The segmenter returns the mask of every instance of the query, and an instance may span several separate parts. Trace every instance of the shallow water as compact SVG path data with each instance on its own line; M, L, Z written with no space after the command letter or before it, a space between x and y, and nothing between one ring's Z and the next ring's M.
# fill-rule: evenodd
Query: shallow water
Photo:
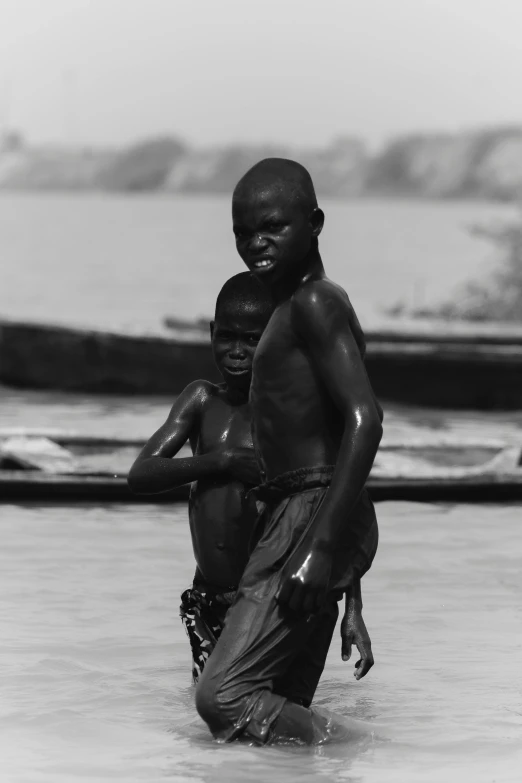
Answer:
M189 648L177 612L179 593L191 580L193 565L185 507L0 505L0 636L2 640L0 674L0 736L1 780L10 783L104 781L245 782L335 781L403 783L481 781L519 781L522 767L522 691L519 674L522 646L521 506L441 506L385 502L377 507L382 538L374 567L364 580L364 611L374 646L376 666L359 684L352 678L353 662L342 663L336 634L316 702L379 727L381 738L315 749L254 748L244 745L216 746L195 713L190 682Z
M180 592L190 581L194 568L184 506L72 506L0 505L0 639L0 780L9 783L135 781L290 783L294 781L350 781L358 783L457 783L470 779L477 783L519 781L522 764L522 690L518 671L522 648L522 579L519 566L522 541L521 506L440 506L389 503L377 505L382 539L376 561L363 586L365 613L374 646L376 666L360 684L352 678L353 662L341 662L339 639L336 635L316 702L379 727L377 739L315 749L225 747L214 744L194 711L188 645L177 614ZM164 419L171 403L164 399L98 397L0 389L0 427L13 426L66 428L93 434L147 437ZM469 436L522 440L521 415L456 413L386 406L385 439L437 431Z

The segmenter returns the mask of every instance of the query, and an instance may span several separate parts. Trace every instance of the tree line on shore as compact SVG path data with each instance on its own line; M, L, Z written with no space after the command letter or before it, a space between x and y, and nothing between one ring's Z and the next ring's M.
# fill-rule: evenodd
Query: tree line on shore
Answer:
M161 136L142 140L123 149L71 148L60 146L31 146L16 133L6 134L0 144L0 188L26 190L96 190L128 192L229 193L247 168L264 157L277 156L296 158L309 168L319 195L337 198L378 195L392 197L455 198L478 198L510 201L518 198L522 188L522 127L505 127L458 133L411 134L392 139L378 152L371 154L361 139L341 136L324 148L309 148L278 145L233 145L211 148L196 148L173 136Z

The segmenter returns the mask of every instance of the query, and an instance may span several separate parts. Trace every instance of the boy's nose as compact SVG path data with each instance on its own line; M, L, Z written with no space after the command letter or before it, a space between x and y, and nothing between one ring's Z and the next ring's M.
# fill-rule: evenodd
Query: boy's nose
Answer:
M245 352L243 347L241 343L237 342L232 347L229 353L230 358L237 360L241 360L241 359L245 358Z
M266 237L260 234L255 234L251 241L251 246L253 250L260 250L267 247L268 243Z

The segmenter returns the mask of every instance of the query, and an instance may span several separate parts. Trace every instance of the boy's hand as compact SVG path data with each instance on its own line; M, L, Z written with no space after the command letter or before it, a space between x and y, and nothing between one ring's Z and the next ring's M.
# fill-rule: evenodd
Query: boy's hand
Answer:
M332 554L328 549L310 541L306 546L298 547L283 569L282 584L276 599L282 604L286 605L293 611L311 614L320 610L325 600L327 590L330 579L332 562Z
M255 486L259 485L261 481L260 469L253 449L249 448L233 448L224 451L225 468L226 472L235 479L245 484Z
M355 611L347 610L341 623L342 657L343 661L350 660L352 649L352 644L356 646L361 657L355 664L356 671L354 672L354 676L358 681L367 674L374 664L374 660L371 648L371 641L360 611Z

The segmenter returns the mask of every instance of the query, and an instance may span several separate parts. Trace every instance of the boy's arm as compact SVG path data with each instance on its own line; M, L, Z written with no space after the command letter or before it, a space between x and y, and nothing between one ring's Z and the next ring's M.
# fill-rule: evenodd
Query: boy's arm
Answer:
M186 458L173 459L199 424L201 412L209 396L209 387L204 381L196 381L188 385L176 400L165 423L152 436L139 454L128 475L128 483L131 490L138 494L151 494L163 492L205 477L225 472L227 468L226 452L212 453Z
M382 424L360 351L351 330L351 309L347 300L334 288L325 283L306 287L295 294L292 306L292 317L295 330L304 343L315 369L327 389L333 404L344 418L344 428L332 481L315 519L310 533L298 546L285 568L285 576L278 599L295 610L316 611L324 599L330 576L333 556L341 531L347 528L354 540L361 534L351 514L370 472L382 435Z
M362 616L362 605L361 582L359 577L354 577L354 580L346 592L345 599L345 614L341 622L342 656L343 661L350 660L352 644L356 646L360 654L360 658L355 665L354 677L358 680L365 676L374 664L374 660L371 647L371 641Z

